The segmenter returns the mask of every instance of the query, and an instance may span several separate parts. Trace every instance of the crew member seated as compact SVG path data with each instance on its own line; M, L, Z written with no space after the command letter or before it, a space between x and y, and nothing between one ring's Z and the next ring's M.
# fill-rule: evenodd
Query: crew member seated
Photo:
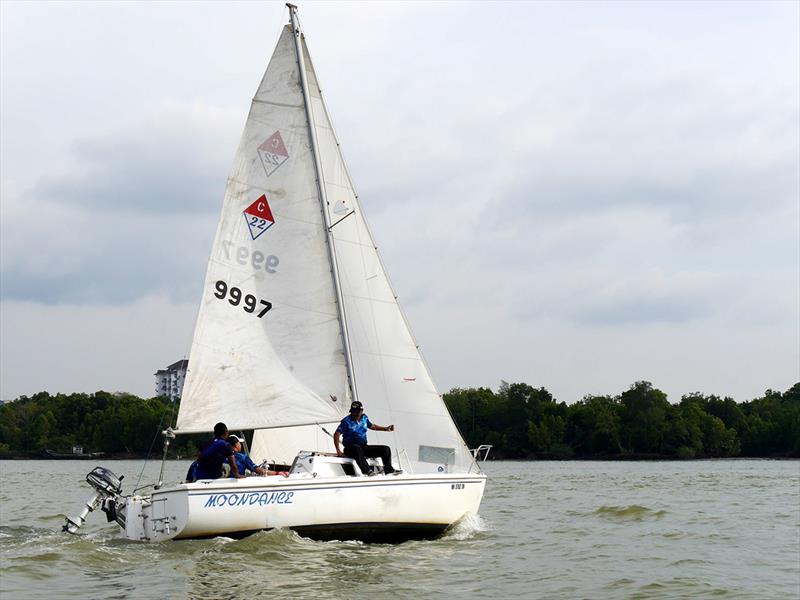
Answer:
M228 440L234 452L234 457L239 473L244 474L248 471L257 475L277 475L288 476L288 473L284 471L272 471L260 466L255 465L255 464L246 453L242 451L242 441L236 435L229 435Z
M334 442L338 457L346 456L355 460L363 474L372 476L376 474L365 458L381 458L384 466L384 472L388 474L396 472L391 463L391 451L389 447L384 445L368 445L367 440L367 429L378 431L394 431L394 425L382 426L372 423L364 412L362 402L354 401L351 405L349 415L342 419L334 435ZM343 440L344 451L342 451L340 444Z
M228 442L229 434L226 425L220 422L214 426L214 438L205 444L190 467L186 477L187 483L202 479L217 479L222 477L222 464L227 461L231 468L231 477L240 478L245 477L238 470L234 457L234 451Z

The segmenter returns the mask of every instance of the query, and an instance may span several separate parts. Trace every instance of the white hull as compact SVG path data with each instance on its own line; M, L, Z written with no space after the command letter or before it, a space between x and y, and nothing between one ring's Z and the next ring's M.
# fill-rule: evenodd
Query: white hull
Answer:
M290 528L315 539L359 539L365 541L401 541L435 536L467 514L477 514L486 481L484 474L442 474L426 475L380 475L373 477L315 477L300 473L286 478L278 476L203 481L155 491L151 496L129 497L119 511L124 514L126 537L136 540L151 541L219 536L240 537L257 531L276 528Z

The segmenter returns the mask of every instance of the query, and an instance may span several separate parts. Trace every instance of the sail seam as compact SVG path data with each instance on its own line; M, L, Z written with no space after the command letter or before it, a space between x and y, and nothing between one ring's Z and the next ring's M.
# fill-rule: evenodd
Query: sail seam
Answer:
M367 301L372 302L376 302L384 304L393 305L397 303L393 300L385 300L374 298L362 296L351 294L345 294L345 297L354 299L358 299Z
M292 104L282 103L266 100L261 100L253 97L252 103L262 104L266 104L286 108L291 108L302 109L304 105L298 105Z
M400 360L411 361L419 361L419 357L408 357L395 354L383 353L379 351L375 352L363 350L354 350L354 353L364 355L387 358L395 358ZM434 391L433 394L439 396Z
M344 190L348 190L348 192L351 188L349 186L336 183L337 182L325 180L330 186L337 187Z
M357 240L350 240L339 238L336 242L348 244L365 248L370 249L374 249L373 245Z

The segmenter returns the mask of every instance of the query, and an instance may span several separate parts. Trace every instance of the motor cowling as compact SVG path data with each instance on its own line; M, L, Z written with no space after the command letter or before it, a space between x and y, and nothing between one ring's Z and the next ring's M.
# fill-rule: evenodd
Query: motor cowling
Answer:
M86 481L100 493L111 496L121 494L121 482L124 476L116 476L111 470L97 466L86 477Z
M107 468L97 466L86 477L86 481L96 490L85 503L84 509L74 518L67 517L62 530L69 533L75 533L85 523L87 515L99 507L106 513L108 522L118 520L116 507L117 501L121 494L121 483L124 476L117 476Z

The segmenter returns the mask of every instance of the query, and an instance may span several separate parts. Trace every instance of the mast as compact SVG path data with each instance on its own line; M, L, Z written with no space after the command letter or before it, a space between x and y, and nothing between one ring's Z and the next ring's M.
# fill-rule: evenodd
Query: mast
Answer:
M316 181L325 227L328 253L335 290L338 315L344 350L344 355L348 380L348 385L353 401L358 399L347 327L344 307L344 303L339 280L339 273L334 246L334 240L331 231L332 227L329 216L327 194L324 182L315 126L313 121L311 101L308 85L302 47L302 35L297 14L297 6L287 3L290 13L290 19L294 36L297 59L309 134L309 139L315 167Z

